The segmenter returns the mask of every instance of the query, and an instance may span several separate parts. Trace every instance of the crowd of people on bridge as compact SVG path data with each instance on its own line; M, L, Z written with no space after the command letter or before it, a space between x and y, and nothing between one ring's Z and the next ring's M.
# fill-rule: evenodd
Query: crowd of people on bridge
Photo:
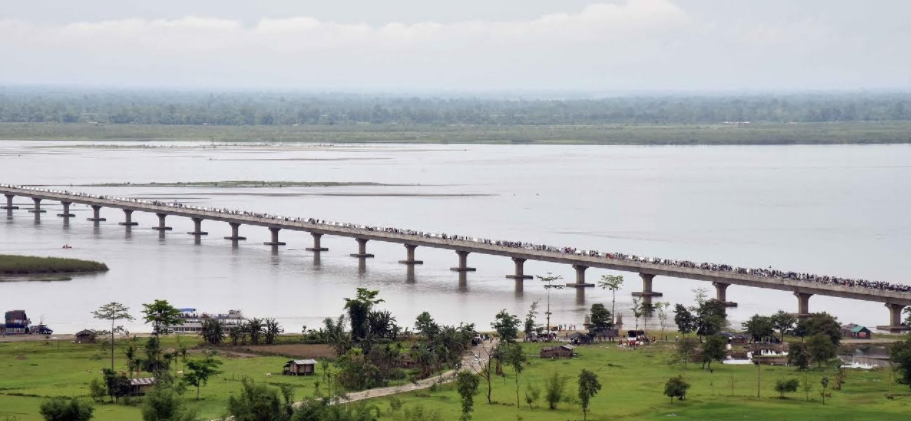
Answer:
M114 197L101 195L0 184L0 187L71 196L189 210L219 213L228 216L239 216L330 227L373 231L406 236L414 236L475 243L491 246L568 254L607 259L716 272L724 272L742 275L798 281L818 284L901 292L911 292L911 286L880 281L875 281L778 270L770 268L764 269L736 267L724 264L706 263L697 263L691 261L643 257L621 253L603 253L597 250L588 250L571 247L559 247L515 241L496 240L441 233L432 233L407 229L370 226L311 218L289 217L278 215L220 208L201 207L177 202L168 202Z

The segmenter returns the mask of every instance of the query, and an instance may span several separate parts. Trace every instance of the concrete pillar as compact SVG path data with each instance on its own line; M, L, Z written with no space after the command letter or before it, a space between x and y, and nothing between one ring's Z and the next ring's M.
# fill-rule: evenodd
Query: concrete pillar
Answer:
M467 257L470 252L468 251L457 250L456 252L459 258L459 266L450 268L452 271L461 272L471 272L476 271L476 268L468 267L467 264Z
M886 303L885 306L889 309L890 315L889 324L885 326L877 326L877 329L887 331L891 333L900 333L904 331L911 330L911 327L905 326L902 325L902 315L905 305L901 304Z
M369 240L362 238L356 238L358 245L358 253L352 254L349 256L360 258L372 258L375 256L366 252L366 245Z
M34 201L34 208L29 210L28 211L28 212L37 214L46 212L47 211L41 209L40 204L40 203L42 199L36 197L31 199Z
M63 207L63 212L59 214L57 214L57 216L66 218L73 217L76 215L70 213L70 208L71 202L60 202Z
M139 224L137 223L132 221L132 220L131 216L134 211L129 209L123 209L125 216L125 220L124 222L120 222L119 225L130 227L131 226L135 226Z
M794 294L798 299L798 307L797 318L805 318L810 316L809 305L809 299L814 295L810 293L794 292Z
M512 259L515 265L515 270L514 275L507 275L506 278L513 279L519 281L527 279L533 279L533 276L527 275L524 274L524 264L526 259L522 258L514 257Z
M418 265L423 264L423 261L417 260L415 258L415 250L418 246L417 245L405 244L404 246L406 249L406 260L401 260L398 262L402 264L413 265Z
M589 288L594 287L594 284L586 283L585 272L588 268L588 266L580 265L572 265L576 272L576 283L568 283L565 285L569 287L580 288Z
M190 219L194 222L194 231L186 233L192 235L193 235L197 237L201 236L208 235L208 233L201 230L201 224L203 220L202 218L194 218L196 217Z
M232 230L232 232L231 236L225 237L223 238L226 239L231 240L236 242L237 241L246 240L246 237L239 236L239 228L241 224L236 222L229 222L229 224Z
M730 285L730 284L718 282L712 282L716 289L716 300L723 304L727 307L737 307L737 303L727 301L726 296L726 290Z
M97 205L91 205L91 206L93 210L93 217L91 218L87 218L88 221L92 221L97 222L106 221L106 219L100 217L100 211L102 207L103 206Z
M324 251L328 251L328 248L321 247L321 237L324 235L321 233L311 232L313 239L313 247L306 248L307 251L317 252L318 253Z
M166 226L166 217L169 215L162 213L157 213L156 215L159 219L159 225L156 227L151 228L162 232L172 230L172 227L170 227Z
M269 227L271 234L271 241L263 243L266 245L275 246L283 246L287 244L279 241L279 231L282 229L278 227Z
M662 297L663 293L653 291L653 280L655 275L650 274L640 273L640 276L643 282L643 290L640 292L633 292L631 296L642 298L642 304L652 304L652 298L657 297Z
M4 206L0 207L0 208L10 210L19 209L19 207L13 205L13 199L16 195L9 194L5 194L6 200L7 198L7 202L6 206Z

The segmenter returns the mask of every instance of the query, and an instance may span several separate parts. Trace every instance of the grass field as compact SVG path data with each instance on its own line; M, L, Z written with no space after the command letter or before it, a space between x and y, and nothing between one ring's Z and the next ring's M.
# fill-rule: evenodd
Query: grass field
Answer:
M713 373L700 369L700 364L690 364L685 378L692 384L686 401L671 401L663 395L664 383L671 377L681 373L681 369L668 365L672 347L661 344L635 350L623 350L614 346L594 345L577 348L580 357L572 360L544 360L535 357L540 347L526 344L525 349L530 363L520 376L522 408L517 410L515 406L515 376L507 367L505 377L493 381L493 406L486 403L486 383L482 381L479 394L475 398L474 420L522 420L527 421L582 420L582 411L578 404L561 403L555 411L548 410L543 397L535 410L529 409L524 400L524 392L527 384L534 384L543 389L544 378L555 371L571 377L567 384L567 390L573 397L577 394L576 377L582 368L596 372L603 387L592 403L588 420L656 420L660 419L709 420L906 420L911 412L911 396L907 385L893 385L893 394L904 394L892 400L886 398L890 376L888 370L849 370L843 391L831 391L832 396L823 406L819 393L819 380L825 375L834 381L834 370L811 370L806 374L816 387L807 403L804 392L794 393L782 400L774 390L775 380L795 377L802 379L804 374L793 368L763 366L761 374L761 397L757 398L757 368L752 365L712 365ZM460 413L460 400L452 385L446 385L436 392L423 391L400 395L405 408L419 406L439 411L443 420L456 420ZM384 412L383 421L396 419L387 398L374 401ZM731 377L735 380L732 392L730 383Z
M686 401L671 401L662 395L664 381L682 372L680 368L669 365L672 346L659 344L637 350L624 350L611 345L594 345L577 348L580 357L570 360L543 360L536 357L540 346L528 344L524 347L530 362L520 377L522 408L515 409L515 376L508 367L506 376L493 381L494 406L486 403L486 384L482 381L479 394L475 398L475 420L580 420L583 414L578 403L561 403L556 411L547 410L543 398L532 411L523 400L527 385L534 384L543 389L543 379L555 371L570 377L567 388L570 395L576 395L576 377L582 368L594 371L603 385L601 393L594 398L589 420L631 420L667 419L716 420L746 419L763 420L906 420L911 410L911 396L907 385L892 385L893 400L887 399L891 377L888 370L849 370L843 391L831 391L832 396L823 406L819 394L819 379L825 375L834 380L833 369L813 370L806 373L816 387L807 403L803 392L792 393L783 401L774 390L775 380L794 377L803 378L804 374L792 368L763 366L761 374L761 397L757 399L757 369L751 365L713 365L714 373L701 370L699 364L690 364L686 376L692 385ZM40 421L37 411L45 396L88 396L88 384L109 361L98 345L39 342L0 342L0 417L15 416L24 421ZM277 375L287 358L274 356L222 356L224 373L212 379L202 391L200 402L192 400L193 392L188 392L187 399L203 419L212 419L223 414L228 396L238 390L244 376L259 382L293 385L297 399L313 395L315 382L322 376L288 377ZM452 385L446 385L433 392L427 390L398 395L406 408L422 407L440 412L443 420L457 420L461 403ZM138 407L106 404L96 406L96 421L132 421L141 419ZM381 409L383 421L397 419L387 397L368 401ZM176 337L164 339L165 347L176 346ZM196 344L197 338L183 337L184 344ZM266 378L265 373L277 374Z
M104 264L98 262L64 258L44 257L9 255L0 255L0 274L13 275L38 274L86 273L107 271L108 267Z
M157 125L118 125L43 123L0 123L0 140L77 140L100 141L109 140L126 141L179 140L225 142L243 141L270 142L447 144L626 144L659 145L732 144L832 144L911 143L911 121L887 121L881 122L796 123L792 124L773 123L742 125L663 125L535 126L521 125L499 126L410 126L388 125L307 126L179 126Z

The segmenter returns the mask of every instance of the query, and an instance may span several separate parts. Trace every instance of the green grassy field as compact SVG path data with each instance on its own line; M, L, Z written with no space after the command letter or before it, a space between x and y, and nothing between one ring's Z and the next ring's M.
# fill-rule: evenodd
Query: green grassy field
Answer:
M742 126L709 124L695 125L574 125L548 126L517 125L495 126L364 125L284 126L201 126L72 124L52 123L0 123L0 140L81 140L96 141L113 140L124 141L179 140L225 142L245 141L254 142L371 143L446 144L612 144L675 145L712 144L827 144L911 143L911 121L886 121L878 122L794 123L761 123Z
M44 257L9 255L0 255L0 274L14 275L31 274L85 273L108 271L108 267L104 264L98 262L64 258Z
M819 393L819 380L825 375L834 381L834 370L811 370L807 374L816 388L807 403L803 392L794 393L782 400L774 390L775 380L805 376L794 368L763 366L761 374L761 397L757 398L757 371L754 365L729 365L713 364L714 374L700 369L700 364L690 364L685 378L692 384L686 401L672 401L663 395L664 383L671 377L681 373L681 369L669 365L670 347L661 345L625 351L609 344L578 347L579 359L553 361L536 358L540 345L525 345L530 363L520 377L522 409L515 408L515 376L507 367L505 377L493 381L493 406L486 403L486 383L482 381L479 394L475 398L474 420L582 420L582 411L578 404L561 403L556 411L548 410L543 397L535 409L529 409L524 400L524 392L527 384L534 384L543 389L544 378L555 371L571 377L566 388L575 397L577 375L583 368L596 372L603 387L593 401L588 420L642 420L675 419L700 420L906 420L911 412L911 396L907 385L893 385L893 394L904 394L892 400L886 398L890 376L888 370L849 370L843 391L831 391L832 395L823 406ZM423 405L426 409L439 410L444 420L456 420L460 413L460 400L452 385L446 385L436 392L423 391L400 395L405 408ZM384 413L383 420L396 419L387 399L376 399L376 403ZM730 384L731 378L735 380L733 392Z

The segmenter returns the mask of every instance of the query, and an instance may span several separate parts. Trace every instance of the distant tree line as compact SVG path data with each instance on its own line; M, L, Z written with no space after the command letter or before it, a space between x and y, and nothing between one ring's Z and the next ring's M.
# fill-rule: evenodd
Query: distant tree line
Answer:
M911 92L782 94L659 96L622 96L599 99L564 99L468 97L413 97L343 94L308 94L297 92L237 92L169 91L23 87L0 87L0 122L35 122L170 125L459 125L574 125L599 124L715 124L729 122L825 122L911 120Z

